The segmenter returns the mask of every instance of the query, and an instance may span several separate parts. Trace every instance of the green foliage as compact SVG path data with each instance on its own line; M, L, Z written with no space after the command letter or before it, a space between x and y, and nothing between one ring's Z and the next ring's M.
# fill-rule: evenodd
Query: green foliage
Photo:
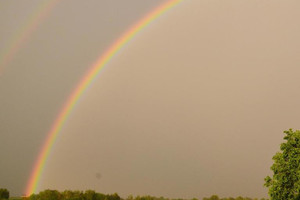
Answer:
M50 189L43 191L39 193L39 199L44 200L44 199L47 200L60 200L62 199L62 195L56 190L48 190Z
M111 194L106 195L101 193L96 193L96 192L92 190L88 190L84 192L76 190L75 191L67 190L60 192L56 190L45 190L43 191L42 191L38 194L33 194L28 197L26 197L22 200L122 200L120 196L117 193Z
M4 188L0 188L0 199L9 199L9 191L8 190Z
M95 191L91 190L87 190L87 192L86 190L83 196L85 200L96 200L97 196Z
M274 164L270 167L273 172L273 177L267 176L265 179L265 186L269 188L269 195L272 200L300 200L300 130L293 131L292 129L287 130L289 131L284 131L285 135L284 139L286 142L281 144L280 147L281 152L278 152L273 156Z
M209 198L203 198L203 200L220 200L218 196L217 195L213 195Z
M33 194L29 196L29 200L37 200L38 199L38 195L34 194Z
M9 200L23 200L23 198L21 197L10 197Z
M259 200L256 198L252 199L248 197L243 197L239 196L235 198L231 197L225 198L221 198L221 199L216 195L212 195L212 196L208 198L209 197L204 197L203 200ZM260 200L267 200L263 198L263 199Z
M126 199L122 199L117 193L111 194L106 194L98 193L92 190L87 190L84 192L80 191L76 191L66 190L62 192L58 192L57 190L46 190L44 191L43 191L38 194L32 194L32 195L28 197L24 197L23 200L198 200L197 198L187 199L171 199L163 197L156 197L147 195L145 196L139 196L133 197L135 196L129 195ZM226 198L220 198L216 195L212 195L211 197L207 198L203 198L203 200L256 200L258 199L253 199L245 197L245 198L241 197L233 198L232 197Z
M77 191L66 190L60 194L62 194L62 199L65 200L82 200L84 199L84 195L83 192L76 190Z
M107 200L121 200L120 196L116 193L115 193L111 195L107 195Z

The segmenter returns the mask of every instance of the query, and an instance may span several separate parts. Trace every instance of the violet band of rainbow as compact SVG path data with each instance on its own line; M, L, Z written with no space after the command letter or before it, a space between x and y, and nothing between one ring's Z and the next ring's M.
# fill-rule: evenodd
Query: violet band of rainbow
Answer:
M82 79L77 86L65 103L62 110L59 114L54 123L51 129L48 133L44 144L35 163L25 191L26 196L29 196L35 192L39 183L40 178L50 152L56 139L62 128L65 122L68 118L74 107L82 95L94 79L98 76L100 72L103 68L114 56L125 45L139 32L149 24L160 16L184 0L170 0L160 5L149 13L121 35L107 50L103 55L101 55L94 65L91 66L88 72L84 75Z

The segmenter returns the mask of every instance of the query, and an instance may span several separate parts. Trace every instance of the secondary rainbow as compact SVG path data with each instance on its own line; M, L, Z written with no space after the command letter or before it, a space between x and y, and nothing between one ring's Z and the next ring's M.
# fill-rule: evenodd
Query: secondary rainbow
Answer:
M94 65L92 65L88 71L83 77L70 96L65 103L62 110L59 114L47 136L46 140L40 152L33 169L29 180L27 186L25 194L29 196L35 192L48 157L52 147L55 141L65 122L72 111L74 107L84 92L95 78L98 76L101 70L113 57L120 49L130 41L133 37L150 23L154 20L173 7L184 0L169 0L162 4L153 10L131 27L112 44L103 55L101 55Z
M51 11L60 0L53 0L47 1L49 0L41 2L37 5L34 12L28 17L23 26L21 26L19 30L15 32L15 34L8 41L7 47L5 48L3 53L1 53L0 58L0 75L2 74L6 67L8 65L15 55L22 47L28 40L32 34L46 17L48 16Z

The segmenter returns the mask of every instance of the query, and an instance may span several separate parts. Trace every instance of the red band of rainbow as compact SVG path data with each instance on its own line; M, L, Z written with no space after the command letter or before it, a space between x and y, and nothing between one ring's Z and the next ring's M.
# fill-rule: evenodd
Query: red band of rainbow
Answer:
M101 70L113 57L121 48L125 45L139 32L150 23L154 20L173 7L178 4L184 0L169 0L156 8L140 20L133 26L117 39L110 47L96 62L84 76L70 96L66 102L62 110L56 119L51 129L48 134L45 142L33 168L32 173L28 182L26 190L26 196L29 196L35 192L48 157L57 136L61 130L65 122L68 118L76 103L77 103L81 96L94 79L96 78Z

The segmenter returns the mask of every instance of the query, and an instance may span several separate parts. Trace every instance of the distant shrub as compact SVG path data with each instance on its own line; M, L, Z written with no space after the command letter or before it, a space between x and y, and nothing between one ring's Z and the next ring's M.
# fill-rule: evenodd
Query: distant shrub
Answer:
M8 190L4 188L0 188L0 199L9 199L9 191Z

